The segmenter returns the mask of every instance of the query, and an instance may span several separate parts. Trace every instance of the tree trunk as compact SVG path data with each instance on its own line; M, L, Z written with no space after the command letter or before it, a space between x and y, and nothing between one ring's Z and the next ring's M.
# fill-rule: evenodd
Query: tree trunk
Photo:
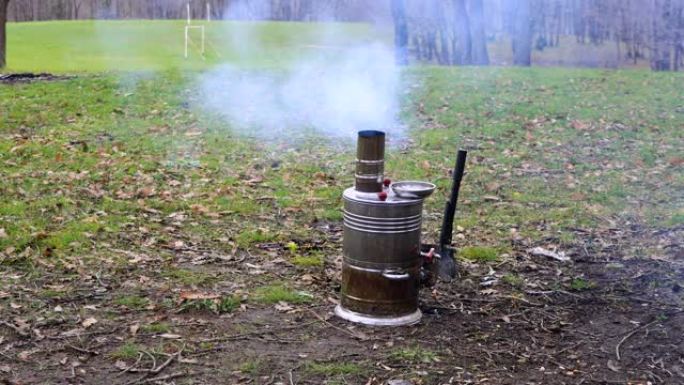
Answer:
M408 65L408 27L406 17L406 7L405 0L391 0L391 9L394 22L395 32L395 54L397 65Z
M671 56L669 40L669 32L666 25L670 15L669 10L664 2L656 0L653 0L652 25L652 39L651 60L651 68L655 71L671 71Z
M518 5L515 17L515 29L512 41L513 47L513 59L514 65L521 66L531 66L532 26L530 10L530 0L521 0L517 3Z
M9 0L0 0L0 69L5 67L6 63L6 32L7 12L8 8Z
M456 65L467 65L471 64L472 58L472 40L470 32L470 26L469 17L465 5L465 0L456 0L455 4L456 36L458 41L457 48L454 52L455 59L454 61Z
M470 28L472 43L472 64L477 65L489 65L489 59L486 39L484 22L483 1L481 0L474 0L471 2L470 15Z

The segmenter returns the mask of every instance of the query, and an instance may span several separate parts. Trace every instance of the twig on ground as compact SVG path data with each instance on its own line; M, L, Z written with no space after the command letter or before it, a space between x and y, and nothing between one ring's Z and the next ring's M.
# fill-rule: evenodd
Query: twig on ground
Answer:
M169 380L181 377L188 376L196 374L196 372L189 372L183 371L181 372L176 372L168 375L155 377L147 379L142 380L142 379L138 382L134 382L134 384L146 384Z
M145 372L145 374L137 379L130 382L125 385L142 384L164 380L178 377L179 376L170 377L166 376L158 377L147 379L150 375L158 374L172 363L172 361L180 357L184 348L181 348L179 351L173 354L163 363L157 367L156 364L156 360L152 354L146 351L142 351L153 358L153 365L152 369L142 370L135 370L131 368L129 371L132 372ZM184 372L178 372L181 373L186 373Z
M158 367L157 368L152 370L151 373L156 374L160 372L169 365L170 365L172 361L178 358L179 358L183 351L183 348L179 350L179 351L172 355L163 363Z
M148 370L145 371L148 371L149 372L155 370L157 365L155 356L149 352L147 351L141 351L145 354L151 358L153 363L152 364L152 368ZM143 371L144 371L144 370L140 370Z
M28 337L29 333L25 330L23 330L15 325L9 322L5 321L0 321L0 325L3 325L11 329L21 336L24 337Z
M96 351L92 350L84 349L85 348L80 348L76 346L70 344L66 344L65 347L76 351L81 353L93 355L99 355L100 353Z
M144 355L143 353L139 353L138 358L134 364L128 367L123 369L119 374L123 374L127 372L131 371L135 369L142 359Z
M218 342L236 339L240 339L256 335L268 333L272 333L286 331L295 329L299 329L311 325L320 321L311 321L305 323L267 330L259 330L251 332L232 335L212 338L199 340L199 342L205 343L212 342Z
M322 322L329 326L350 336L356 339L363 340L367 340L368 338L356 334L350 331L343 328L337 326L331 323L314 311L309 309L308 309L314 316Z
M661 320L657 319L653 321L648 323L649 324L642 325L636 328L623 337L618 343L615 347L615 350L616 358L619 362L621 358L620 353L620 349L621 345L639 331L661 321Z

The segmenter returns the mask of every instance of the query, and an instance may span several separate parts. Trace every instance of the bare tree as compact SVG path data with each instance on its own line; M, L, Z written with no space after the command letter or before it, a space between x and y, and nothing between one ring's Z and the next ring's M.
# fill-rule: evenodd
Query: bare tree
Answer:
M515 12L514 30L512 42L513 56L514 65L521 66L531 66L532 32L532 24L530 4L531 0L521 0L516 2L517 6Z
M406 5L404 0L391 0L391 7L395 30L395 51L397 64L402 65L408 65L408 28L406 18Z
M485 33L483 2L482 0L472 0L470 3L470 32L472 39L472 64L477 65L489 65L489 57L487 47L487 41Z
M0 69L5 67L6 63L6 25L7 21L9 0L0 0Z

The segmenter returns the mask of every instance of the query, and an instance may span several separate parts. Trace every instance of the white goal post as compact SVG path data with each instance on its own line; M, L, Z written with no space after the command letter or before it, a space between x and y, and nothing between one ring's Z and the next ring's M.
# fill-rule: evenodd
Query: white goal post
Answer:
M206 42L205 25L193 25L190 5L189 1L186 5L187 15L187 22L185 26L184 35L185 40L184 49L184 56L186 60L189 56L189 47L192 42L194 44L190 36L190 30L200 30L201 36L200 53L203 61L206 49ZM206 3L207 22L211 22L211 6L209 2Z

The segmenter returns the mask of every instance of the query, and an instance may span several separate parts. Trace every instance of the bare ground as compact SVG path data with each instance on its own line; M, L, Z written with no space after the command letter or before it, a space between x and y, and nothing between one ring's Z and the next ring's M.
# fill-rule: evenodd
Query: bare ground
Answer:
M102 276L60 280L74 288L70 295L45 302L41 307L50 309L28 326L11 316L1 322L0 378L3 384L115 384L156 383L201 384L205 383L318 384L334 378L335 383L381 384L388 380L404 379L416 384L684 384L684 296L681 278L684 274L684 251L680 243L684 227L661 230L634 228L599 232L575 228L583 242L567 252L573 262L566 263L526 253L534 245L514 244L514 258L492 267L462 262L458 279L451 284L440 283L434 290L422 290L421 306L425 316L419 325L397 328L374 328L351 325L333 317L331 312L340 282L336 278L339 259L330 254L324 275L307 275L302 285L330 302L314 306L248 306L222 317L208 312L167 310L152 306L144 311L130 311L110 304L116 293L126 292L128 280L148 281L149 297L168 297L174 289L145 277L154 275L154 262L126 275L126 279ZM239 272L239 276L268 280L294 277L295 268L277 263L266 264L262 272L250 271L249 260L259 258L245 254L242 258L190 266L198 269ZM138 346L147 346L132 358L115 359L112 352L135 333ZM669 259L624 259L636 248L663 246ZM333 240L320 246L332 250L338 250L339 225L318 227L318 236ZM518 290L514 282L482 286L483 277L501 277L514 274L525 279L525 291ZM164 321L171 329L165 333L143 332L139 326ZM91 311L75 318L53 310L85 307ZM181 260L197 259L201 253L189 250L178 253ZM36 288L50 281L49 274L33 282ZM86 328L83 321L92 315L100 321ZM19 288L27 277L11 276ZM15 316L26 315L26 309L14 308ZM339 369L341 363L351 363L353 369ZM574 280L569 286L550 284ZM225 282L224 286L240 286L240 282ZM31 296L28 288L20 296Z

